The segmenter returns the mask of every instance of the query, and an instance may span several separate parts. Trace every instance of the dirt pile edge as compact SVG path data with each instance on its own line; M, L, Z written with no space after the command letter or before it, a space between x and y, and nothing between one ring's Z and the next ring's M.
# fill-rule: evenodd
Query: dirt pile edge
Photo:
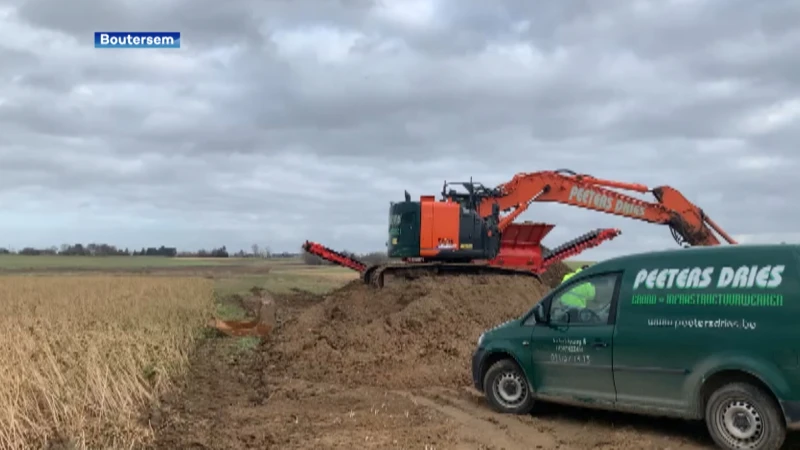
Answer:
M509 276L460 276L432 277L409 281L397 280L382 289L374 289L355 281L330 294L322 301L309 307L278 330L261 349L268 373L313 381L343 383L347 385L371 385L395 389L437 386L462 386L470 384L470 356L480 332L525 312L553 286L557 284L568 269L564 264L556 264L543 278L546 284L531 277Z

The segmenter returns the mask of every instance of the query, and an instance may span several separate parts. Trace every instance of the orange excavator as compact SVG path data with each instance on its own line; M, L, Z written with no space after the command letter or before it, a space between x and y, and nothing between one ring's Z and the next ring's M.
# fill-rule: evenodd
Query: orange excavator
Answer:
M560 170L517 174L510 181L493 188L472 182L444 183L441 199L437 201L434 196L421 196L419 201L412 201L409 194L405 192L405 201L390 203L388 256L403 262L369 266L356 259L309 240L303 245L305 251L337 264L360 272L363 281L378 287L383 287L385 275L412 277L422 273L434 274L447 273L468 274L494 273L538 276L554 263L576 255L620 234L619 229L597 229L550 250L542 249L541 241L555 226L547 223L513 223L533 202L555 202L667 226L678 244L684 246L704 246L721 245L721 239L732 245L737 243L700 209L672 187L662 186L651 189L644 185L606 180L562 169ZM649 202L627 195L619 190L652 194L657 202ZM461 185L466 192L448 188Z

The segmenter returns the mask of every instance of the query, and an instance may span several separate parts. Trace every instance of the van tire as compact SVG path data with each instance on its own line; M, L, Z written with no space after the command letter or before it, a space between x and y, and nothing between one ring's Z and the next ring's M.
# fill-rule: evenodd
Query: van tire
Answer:
M486 372L483 379L484 392L488 402L495 411L507 414L529 414L534 407L534 397L524 372L512 359L504 359L494 363Z
M748 383L738 382L724 385L712 393L706 404L705 421L710 434L719 448L731 450L778 450L784 442L786 435L786 428L780 407L776 403L771 396L758 387ZM741 426L746 427L745 431L738 435L733 420L739 419ZM730 411L727 416L725 411Z

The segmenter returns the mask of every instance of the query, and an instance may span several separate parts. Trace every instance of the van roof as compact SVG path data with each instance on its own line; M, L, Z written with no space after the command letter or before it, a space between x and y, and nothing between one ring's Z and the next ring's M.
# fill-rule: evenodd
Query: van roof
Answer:
M737 244L733 245L704 246L635 253L608 259L597 263L604 265L609 264L618 265L650 259L658 259L676 257L683 257L693 254L701 253L705 256L715 256L722 257L743 252L763 253L779 250L787 250L796 252L800 252L800 244Z

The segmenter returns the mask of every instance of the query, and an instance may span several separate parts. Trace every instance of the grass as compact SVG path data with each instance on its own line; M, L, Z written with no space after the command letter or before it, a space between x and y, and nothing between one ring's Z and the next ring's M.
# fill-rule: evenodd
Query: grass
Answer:
M174 379L186 370L190 351L213 307L213 286L211 281L195 278L143 277L41 277L7 276L0 279L0 397L0 449L46 448L55 441L68 448L128 448L144 445L152 438L152 431L140 419L140 412L171 387Z
M77 270L98 269L146 269L227 266L258 265L273 265L290 266L294 264L298 264L298 260L277 258L273 259L238 258L174 258L151 256L119 256L97 257L44 255L40 256L12 255L0 255L0 270L21 270L54 269Z
M274 294L285 294L299 289L317 294L323 294L350 281L358 278L358 274L352 270L339 267L323 266L279 266L271 268L269 274L259 275L253 275L247 274L216 279L216 291L219 296L225 296L244 293L253 287L260 287Z
M268 274L260 275L243 274L223 277L215 279L215 291L217 299L216 308L216 316L223 320L243 320L247 314L238 303L224 300L234 295L247 296L251 289L255 287L263 289L274 295L286 294L299 290L317 294L324 294L340 287L350 281L358 278L358 274L352 270L339 267L323 266L285 265L272 267Z
M246 311L236 304L226 301L222 301L224 298L217 296L217 300L215 303L215 316L220 319L229 321L242 320L246 319Z
M237 352L242 353L252 351L257 348L260 341L258 337L242 337L235 340L234 347Z

